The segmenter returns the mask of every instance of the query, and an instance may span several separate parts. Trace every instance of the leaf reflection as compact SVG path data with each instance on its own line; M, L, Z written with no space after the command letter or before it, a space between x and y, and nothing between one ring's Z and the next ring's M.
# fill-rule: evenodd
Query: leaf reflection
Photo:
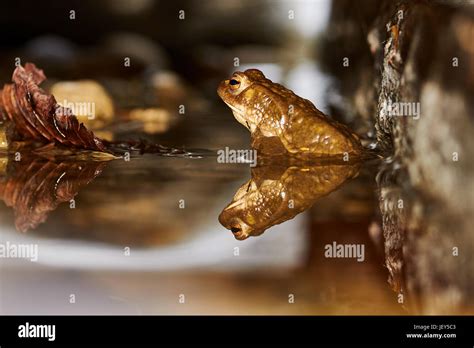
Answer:
M61 203L71 201L77 194L82 187L88 184L102 172L108 162L47 159L39 157L23 158L19 161L9 160L5 176L0 181L0 199L4 201L7 206L13 208L15 217L15 226L18 231L25 232L35 228L40 224L45 222L50 212L54 211Z

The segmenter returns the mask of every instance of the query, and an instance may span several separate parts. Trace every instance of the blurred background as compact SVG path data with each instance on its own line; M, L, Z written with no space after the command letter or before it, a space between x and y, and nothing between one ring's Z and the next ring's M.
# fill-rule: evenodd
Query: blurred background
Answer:
M0 219L0 242L38 244L38 262L4 257L0 261L0 314L372 314L459 313L472 288L472 266L458 279L448 279L443 272L435 275L459 296L442 302L423 300L430 287L416 282L407 290L402 245L407 227L399 224L397 212L389 225L382 197L401 187L412 193L410 179L383 181L380 173L394 172L378 161L365 164L357 177L292 220L271 228L264 235L239 242L216 219L239 187L251 177L248 165L216 163L215 151L222 148L245 149L251 144L249 132L235 121L231 112L216 95L217 84L237 70L260 68L271 81L282 83L300 96L311 100L320 110L349 125L361 135L364 145L377 147L392 160L397 149L392 131L398 127L393 124L388 132L377 120L377 93L383 88L377 75L385 65L384 44L391 32L385 29L400 5L408 13L416 13L404 2L370 1L355 2L322 0L252 0L202 1L105 0L101 1L36 2L18 1L0 4L1 51L0 56L0 80L7 84L17 63L34 62L49 78L42 86L53 93L60 104L62 100L91 100L97 106L95 119L80 119L99 136L109 140L140 139L193 152L193 157L145 155L132 157L131 161L111 161L99 167L83 162L76 176L77 165L34 159L15 164L6 154L2 160ZM365 245L365 260L324 258L324 246L333 242ZM74 205L55 196L55 185L65 172L74 193ZM448 9L453 18L464 11L463 5L434 1L421 3L436 14ZM40 191L28 180L32 177L43 186ZM344 70L341 60L349 56L350 67ZM416 268L410 268L410 279L418 279ZM19 204L11 190L27 201ZM465 25L471 29L469 8Z

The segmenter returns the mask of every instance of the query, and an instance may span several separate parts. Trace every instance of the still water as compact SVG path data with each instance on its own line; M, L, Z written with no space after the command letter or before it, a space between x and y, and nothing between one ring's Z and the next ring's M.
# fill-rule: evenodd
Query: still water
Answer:
M374 217L374 177L376 162L359 165L262 165L252 168L245 164L217 163L216 139L205 138L210 150L191 150L193 158L180 156L132 155L131 160L87 161L33 157L17 162L10 157L4 159L4 169L1 181L2 209L1 244L37 245L37 261L33 262L26 258L7 258L2 260L0 310L6 314L22 313L35 314L53 313L152 314L190 313L217 314L349 314L404 313L387 282L387 273L383 266L383 253L377 233L370 237L369 228ZM245 218L247 211L242 212L236 202L248 199L250 208L256 196L264 201L254 226L257 236L240 241L220 223L236 217ZM328 245L364 245L364 259L332 257L326 253ZM206 126L221 137L234 133L223 122ZM239 138L229 135L225 143L237 145L246 141L245 136ZM288 207L288 197L294 197L292 208ZM207 122L204 114L200 124ZM194 136L188 140L192 147Z

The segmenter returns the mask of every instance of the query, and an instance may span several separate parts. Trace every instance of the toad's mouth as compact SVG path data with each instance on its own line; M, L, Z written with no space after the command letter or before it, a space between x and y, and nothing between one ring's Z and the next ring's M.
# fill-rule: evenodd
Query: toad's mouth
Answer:
M256 128L256 126L255 126L246 119L244 111L239 109L232 105L226 102L225 102L229 107L232 111L237 121L243 125L251 132L253 132Z

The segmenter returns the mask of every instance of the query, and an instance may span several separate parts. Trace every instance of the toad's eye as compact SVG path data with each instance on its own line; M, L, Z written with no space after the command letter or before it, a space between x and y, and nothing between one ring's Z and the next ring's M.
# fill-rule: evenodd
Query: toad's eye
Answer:
M229 84L232 89L236 89L239 88L240 84L240 81L239 81L235 79L231 79L229 82Z

